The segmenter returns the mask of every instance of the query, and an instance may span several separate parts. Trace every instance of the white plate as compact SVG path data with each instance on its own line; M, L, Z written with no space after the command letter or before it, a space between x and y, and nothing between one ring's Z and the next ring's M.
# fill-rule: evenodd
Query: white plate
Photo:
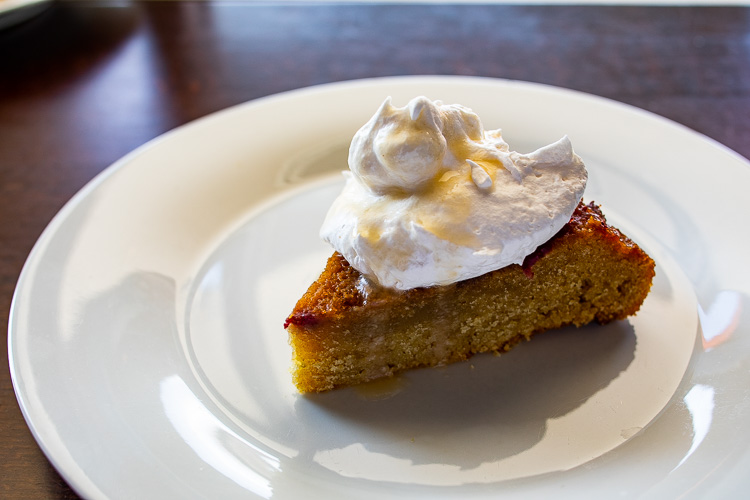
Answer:
M506 496L510 498L700 497L737 496L747 491L750 460L750 331L746 311L750 274L745 254L750 240L739 214L746 213L750 174L747 161L710 140L662 118L608 100L541 85L465 77L403 77L349 82L305 89L255 101L216 114L164 135L114 164L75 196L50 224L31 253L16 289L9 326L10 364L17 395L30 428L50 460L77 491L90 498L373 498L394 497L453 498ZM415 371L390 383L302 398L295 392L289 377L290 351L282 324L297 298L317 275L330 251L316 236L323 214L338 190L349 139L388 94L401 104L418 94L472 106L488 128L502 127L512 148L526 152L568 134L591 172L586 197L602 204L611 221L640 243L657 261L656 283L640 313L629 321L544 334L501 357L483 356L445 368Z

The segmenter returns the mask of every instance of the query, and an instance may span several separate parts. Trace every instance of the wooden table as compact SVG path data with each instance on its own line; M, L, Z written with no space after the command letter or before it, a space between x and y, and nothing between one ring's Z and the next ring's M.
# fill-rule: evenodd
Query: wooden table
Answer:
M750 9L746 8L397 5L300 5L170 1L166 2L60 2L28 22L0 32L0 320L7 325L12 292L26 256L50 219L85 183L127 152L172 128L225 107L278 92L321 83L388 75L435 74L477 75L540 82L596 94L644 108L688 126L750 158ZM24 421L16 402L6 361L0 375L0 498L78 498L40 452ZM6 342L1 353L7 361Z

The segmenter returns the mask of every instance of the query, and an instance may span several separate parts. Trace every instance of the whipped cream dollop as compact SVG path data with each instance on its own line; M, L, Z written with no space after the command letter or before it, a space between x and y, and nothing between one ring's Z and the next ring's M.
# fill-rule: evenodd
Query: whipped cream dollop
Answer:
M419 287L447 284L477 276L523 260L567 223L581 198L587 181L587 172L581 159L575 154L567 137L526 155L510 151L499 130L485 131L478 116L468 108L417 97L401 108L393 106L389 97L369 121L354 135L349 152L349 167L344 188L329 210L319 234L356 269L371 280L383 286L403 290Z

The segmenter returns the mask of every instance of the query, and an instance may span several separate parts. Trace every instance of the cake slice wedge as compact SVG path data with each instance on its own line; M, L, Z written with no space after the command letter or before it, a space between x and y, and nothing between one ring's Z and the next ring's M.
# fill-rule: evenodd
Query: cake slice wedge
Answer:
M636 244L607 222L598 205L580 203L567 224L551 239L526 258L523 265L513 264L480 276L448 285L397 291L372 284L336 252L330 257L323 272L298 302L285 323L293 350L293 381L301 393L320 392L390 376L408 369L443 365L463 360L481 352L503 352L535 334L569 325L581 326L595 321L602 324L636 314L649 291L655 273L653 260Z

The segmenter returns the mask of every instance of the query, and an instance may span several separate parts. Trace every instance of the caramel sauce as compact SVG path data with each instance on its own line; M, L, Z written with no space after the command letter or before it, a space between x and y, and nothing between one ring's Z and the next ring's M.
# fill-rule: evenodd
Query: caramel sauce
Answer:
M385 377L354 386L354 390L360 398L371 401L376 401L390 398L401 392L406 385L404 377L399 376L394 376L390 377Z

